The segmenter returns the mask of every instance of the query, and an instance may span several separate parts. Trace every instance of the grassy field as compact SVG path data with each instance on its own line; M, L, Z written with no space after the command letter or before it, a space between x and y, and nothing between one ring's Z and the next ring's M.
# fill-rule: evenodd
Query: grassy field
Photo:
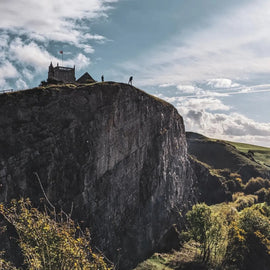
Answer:
M193 155L199 160L207 164L216 169L227 168L234 169L238 169L244 165L249 165L257 167L260 166L264 167L265 169L270 168L270 148L247 144L228 141L219 140L206 137L197 133L187 132L187 137L189 154Z
M270 167L270 148L263 147L259 146L241 143L232 142L228 141L227 143L228 143L236 147L238 151L245 153L247 153L251 150L254 154L254 159L261 164Z

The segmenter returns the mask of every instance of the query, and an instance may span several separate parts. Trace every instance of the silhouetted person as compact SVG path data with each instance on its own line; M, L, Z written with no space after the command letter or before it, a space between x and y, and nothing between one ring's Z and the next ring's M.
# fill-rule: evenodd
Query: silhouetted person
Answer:
M132 85L133 76L132 78L132 75L129 79L128 84Z
M104 76L102 74L101 79L101 81L104 82Z

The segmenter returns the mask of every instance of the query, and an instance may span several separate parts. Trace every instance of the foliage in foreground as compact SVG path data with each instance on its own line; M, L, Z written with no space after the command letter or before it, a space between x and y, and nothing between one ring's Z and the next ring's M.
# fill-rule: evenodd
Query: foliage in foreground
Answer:
M50 216L47 211L41 212L37 209L32 207L31 202L27 199L22 199L18 201L13 200L9 207L0 204L0 212L8 222L12 224L15 228L19 237L18 241L24 257L25 264L27 268L32 270L47 269L72 269L77 270L81 269L100 270L108 270L110 269L105 262L103 256L94 252L90 246L90 233L86 230L84 233L66 214L57 215L53 212ZM0 259L0 266L5 267L10 267L5 269L16 269L3 259Z
M239 205L235 202L227 204L226 203L210 206L203 203L192 206L192 210L188 212L186 216L188 225L186 231L180 234L182 241L182 248L178 251L173 251L172 253L160 254L155 254L149 259L143 262L137 266L136 270L146 270L150 269L155 270L162 269L171 270L175 269L182 270L206 269L219 270L242 270L269 269L270 261L270 207L265 203L256 204L245 208L235 208Z
M205 204L198 204L194 206L191 211L187 213L187 218L189 225L187 233L191 239L199 243L199 260L205 265L209 265L213 268L218 269L236 269L240 270L257 269L263 269L270 264L270 208L266 203L254 205L246 208L239 212L231 205L227 204L223 204L219 206L210 207Z
M193 206L192 210L187 213L187 220L189 225L188 236L192 239L200 244L200 256L203 263L206 263L215 258L215 261L219 261L224 255L224 243L226 243L227 237L227 225L223 214L222 216L219 212L215 213L213 212L210 207L203 203Z
M205 270L205 267L201 267L200 263L196 262L196 258L195 258L197 247L198 245L194 242L185 243L182 249L178 251L174 250L170 253L155 253L152 257L145 261L139 264L134 270L172 270L176 269L179 270L197 270L195 269Z
M12 263L7 261L4 258L3 260L4 253L2 250L0 253L0 269L9 270L17 270L17 269Z

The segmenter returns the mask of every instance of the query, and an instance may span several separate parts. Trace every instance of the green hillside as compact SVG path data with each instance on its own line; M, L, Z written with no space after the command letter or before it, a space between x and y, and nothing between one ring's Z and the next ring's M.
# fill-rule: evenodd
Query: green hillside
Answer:
M270 148L263 147L246 144L224 141L215 139L211 139L197 133L187 132L188 152L193 158L208 166L212 172L215 170L228 170L232 173L239 173L245 183L247 181L252 177L269 177L270 169Z
M262 165L266 165L264 166L270 167L270 148L253 145L241 143L231 142L226 142L236 147L238 151L247 154L251 151L254 153L254 156L253 156L256 162L260 163Z

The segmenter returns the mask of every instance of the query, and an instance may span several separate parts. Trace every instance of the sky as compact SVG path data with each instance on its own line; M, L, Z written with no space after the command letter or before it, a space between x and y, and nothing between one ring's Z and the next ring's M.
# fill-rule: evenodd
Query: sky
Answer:
M46 80L50 62L71 67L76 66L77 79L86 71L98 82L103 74L106 80L127 83L129 76L133 75L133 83L136 87L172 103L183 117L186 130L200 133L209 137L260 145L270 147L270 116L269 112L270 88L270 2L263 0L228 0L224 1L208 0L80 0L73 1L68 0L0 0L0 89L25 89L38 86L42 80ZM63 51L63 64L61 57L60 51Z

